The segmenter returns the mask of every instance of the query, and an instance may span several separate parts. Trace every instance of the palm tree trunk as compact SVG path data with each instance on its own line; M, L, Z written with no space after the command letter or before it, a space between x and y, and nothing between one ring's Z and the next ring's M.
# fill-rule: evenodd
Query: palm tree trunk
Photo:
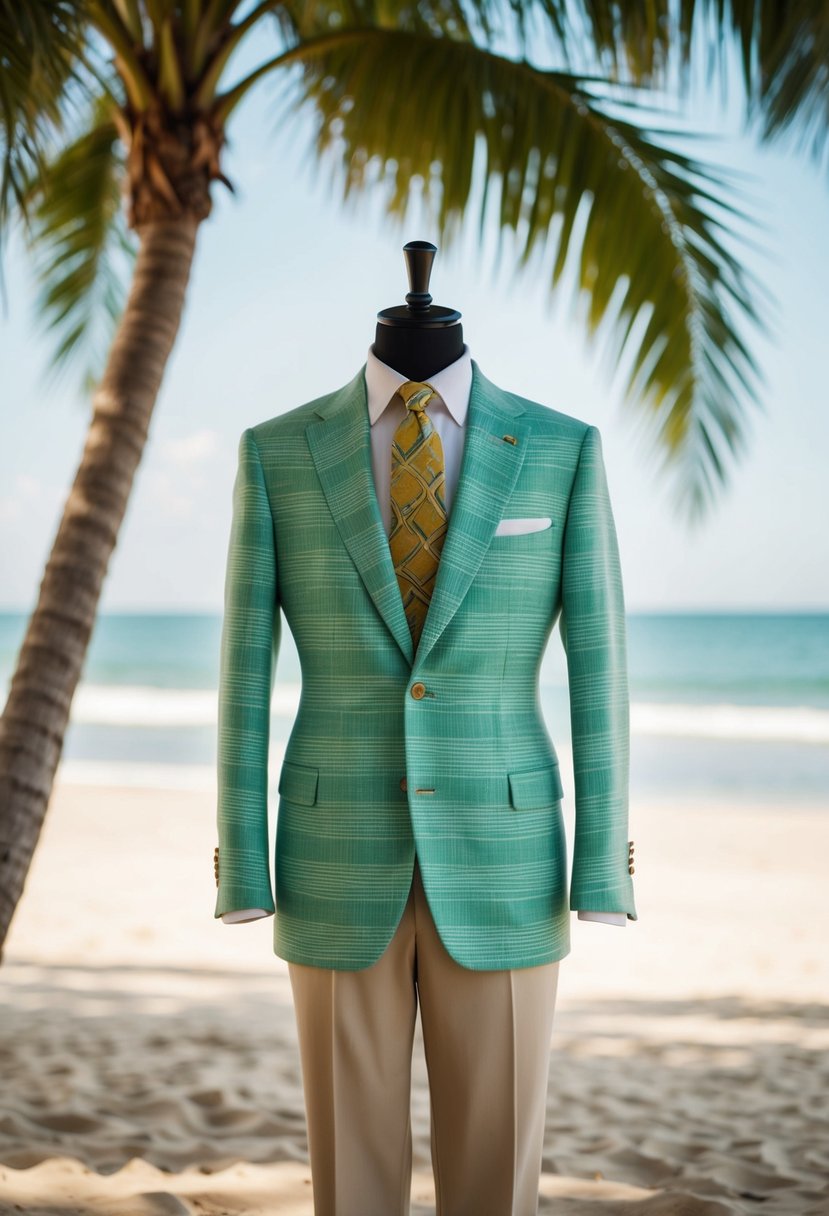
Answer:
M43 823L61 753L72 702L96 618L100 593L148 434L151 416L181 319L200 220L186 214L180 218L148 222L139 229L141 239L130 294L100 383L93 397L91 422L80 463L41 582L37 604L28 624L0 725L0 960L11 920L20 898Z

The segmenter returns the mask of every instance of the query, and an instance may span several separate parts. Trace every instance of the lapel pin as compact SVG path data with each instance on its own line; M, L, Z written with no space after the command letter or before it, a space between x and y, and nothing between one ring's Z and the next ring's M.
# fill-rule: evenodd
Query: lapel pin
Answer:
M517 444L517 439L511 435L506 434L502 436L503 440L513 444L513 445Z

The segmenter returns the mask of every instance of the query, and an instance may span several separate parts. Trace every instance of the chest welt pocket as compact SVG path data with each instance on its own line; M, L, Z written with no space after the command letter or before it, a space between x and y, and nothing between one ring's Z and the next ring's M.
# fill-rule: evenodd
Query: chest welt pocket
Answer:
M563 797L563 791L558 763L530 771L508 773L511 806L517 809L536 809L551 806Z
M289 801L312 805L316 802L318 782L318 768L297 764L296 762L285 760L281 769L277 791Z

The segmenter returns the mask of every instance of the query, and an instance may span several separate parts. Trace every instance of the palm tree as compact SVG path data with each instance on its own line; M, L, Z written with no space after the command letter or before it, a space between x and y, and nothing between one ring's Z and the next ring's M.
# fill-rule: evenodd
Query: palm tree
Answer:
M311 107L317 121L317 152L340 151L338 174L344 194L384 191L387 215L403 227L414 185L421 183L440 244L450 245L473 202L473 167L483 155L482 219L491 185L499 187L499 231L514 229L522 268L546 245L555 251L551 290L572 262L589 307L588 332L608 331L617 358L632 356L626 395L653 418L662 452L685 467L685 504L697 515L726 480L727 461L741 448L744 404L755 396L756 367L736 322L763 323L752 297L759 291L720 238L724 218L735 215L735 177L679 152L637 117L638 91L666 83L676 62L687 80L695 9L711 19L710 46L717 50L726 21L716 0L683 1L674 17L663 0L648 5L556 0L505 4L497 15L488 0L440 0L406 7L383 0L252 0L65 0L0 1L0 235L15 217L21 221L42 282L41 311L56 334L55 366L77 356L95 323L109 317L112 337L103 368L87 375L93 409L86 442L25 635L0 726L0 950L19 899L42 826L108 563L116 543L166 365L179 327L200 225L210 214L213 181L232 187L220 168L226 131L238 104L272 72L288 76L293 104ZM826 41L817 3L733 7L732 30L742 46L746 92L765 117L767 139L824 109ZM233 53L268 22L280 37L280 51L233 84L225 83ZM549 37L564 67L549 71L533 64L527 50L540 37ZM494 17L514 19L515 55L498 52ZM133 270L128 295L112 260L117 250ZM589 73L585 47L606 74Z

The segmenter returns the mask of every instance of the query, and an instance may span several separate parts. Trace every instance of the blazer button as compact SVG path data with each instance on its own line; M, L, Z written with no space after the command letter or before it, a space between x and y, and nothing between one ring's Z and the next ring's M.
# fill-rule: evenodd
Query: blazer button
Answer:
M402 791L407 792L407 780L405 776L400 779L400 787Z
M424 683L420 682L415 682L411 688L411 695L416 699L420 699L425 695L426 687Z

